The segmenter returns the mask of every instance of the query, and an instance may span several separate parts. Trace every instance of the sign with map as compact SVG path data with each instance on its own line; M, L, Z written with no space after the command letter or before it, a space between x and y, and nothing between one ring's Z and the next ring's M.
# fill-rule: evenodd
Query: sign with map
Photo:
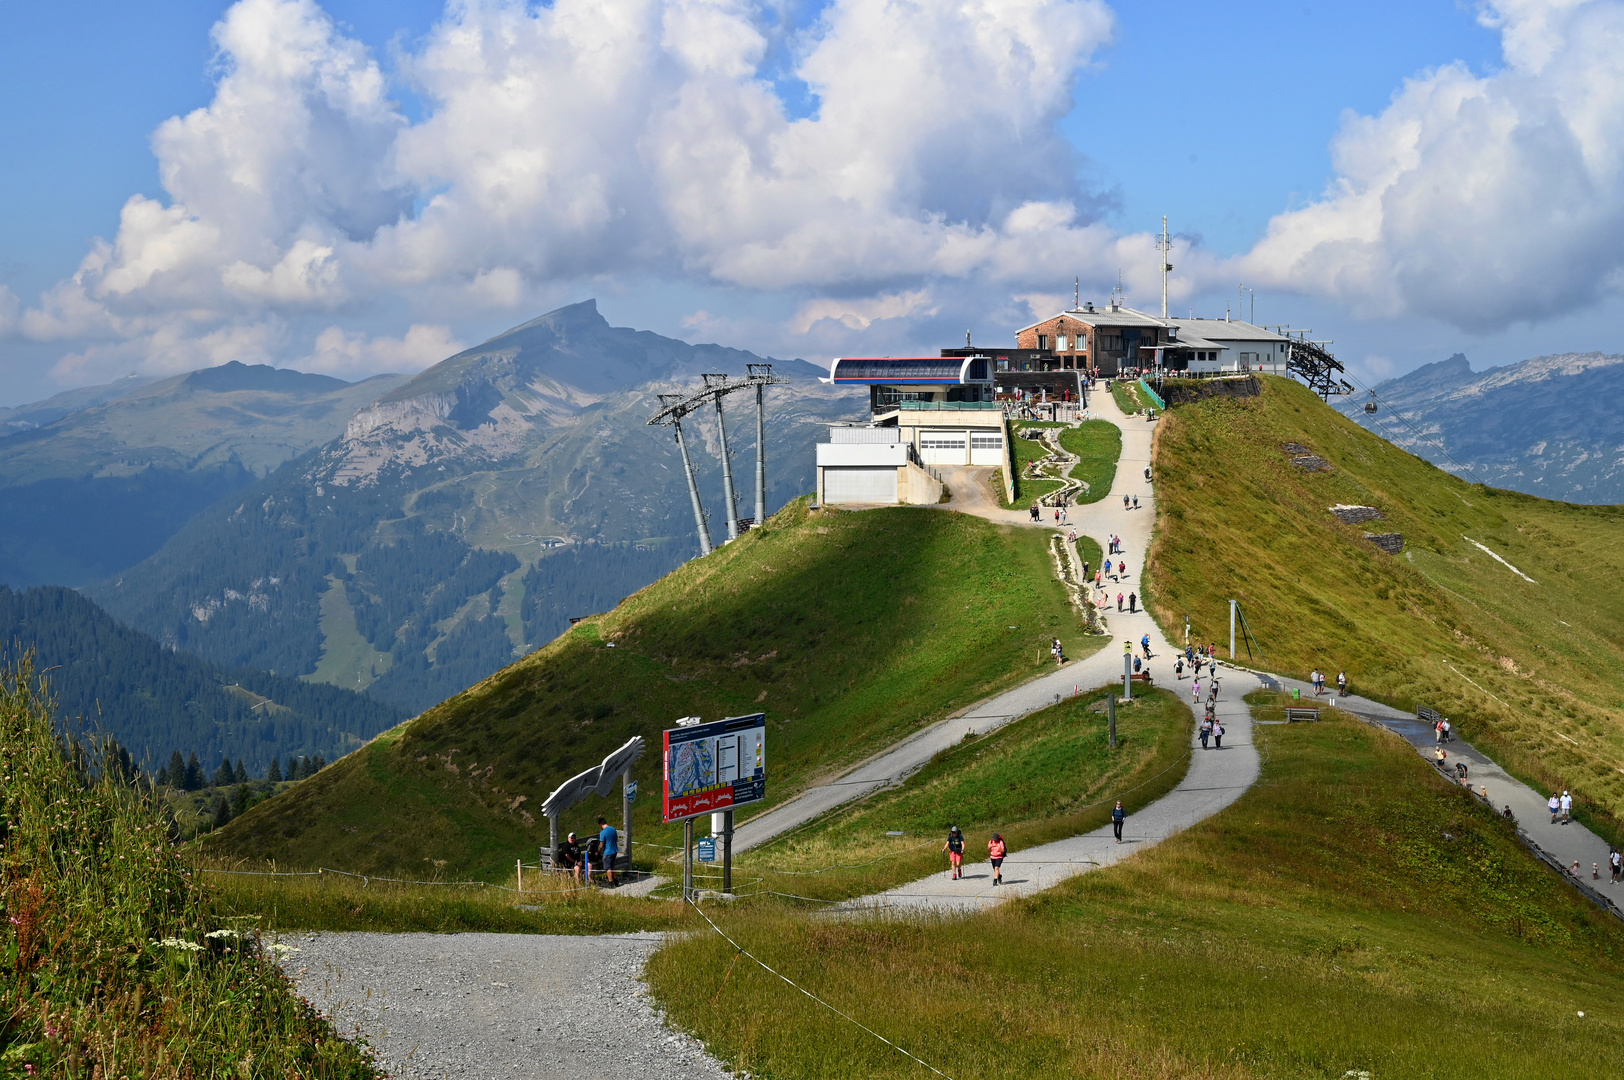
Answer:
M759 801L765 798L765 713L757 713L713 722L669 729L664 732L664 782L663 821L670 823Z

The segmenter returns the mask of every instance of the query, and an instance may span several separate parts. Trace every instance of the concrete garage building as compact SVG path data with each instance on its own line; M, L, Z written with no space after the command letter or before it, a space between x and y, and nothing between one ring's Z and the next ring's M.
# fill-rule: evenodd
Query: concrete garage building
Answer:
M942 483L920 466L911 444L904 441L900 427L867 425L834 426L830 427L830 442L817 445L817 500L824 504L933 504L940 500L943 489Z

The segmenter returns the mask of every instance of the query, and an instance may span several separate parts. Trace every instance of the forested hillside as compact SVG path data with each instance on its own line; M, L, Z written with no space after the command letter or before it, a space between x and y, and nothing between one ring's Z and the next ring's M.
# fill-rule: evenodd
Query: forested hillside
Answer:
M336 758L403 718L401 710L350 691L248 668L223 669L187 653L166 648L146 635L118 623L82 595L62 587L37 587L20 592L0 585L0 650L14 656L32 648L58 702L57 716L76 730L98 730L114 737L151 774L177 753L209 763L242 759L255 777L263 774L275 758L294 755Z

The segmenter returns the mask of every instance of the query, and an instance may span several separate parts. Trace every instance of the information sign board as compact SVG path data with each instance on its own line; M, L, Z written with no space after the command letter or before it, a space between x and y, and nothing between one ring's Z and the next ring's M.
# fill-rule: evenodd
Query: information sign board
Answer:
M635 801L638 791L638 786L636 781L630 781L625 785L624 792L624 799L628 802Z
M663 820L668 823L764 800L765 794L765 713L758 713L664 731L663 792Z
M716 859L716 839L712 837L704 837L697 840L697 857L700 862L714 863Z

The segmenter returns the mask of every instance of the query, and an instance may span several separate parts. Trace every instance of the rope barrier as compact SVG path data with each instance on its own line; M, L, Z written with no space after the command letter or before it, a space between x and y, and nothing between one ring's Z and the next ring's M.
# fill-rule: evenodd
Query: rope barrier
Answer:
M883 1036L796 983L745 949L719 928L703 911L698 904L690 899L689 903L716 933L736 949L736 954L743 955L809 998L918 1064L946 1080L953 1080L946 1073Z

